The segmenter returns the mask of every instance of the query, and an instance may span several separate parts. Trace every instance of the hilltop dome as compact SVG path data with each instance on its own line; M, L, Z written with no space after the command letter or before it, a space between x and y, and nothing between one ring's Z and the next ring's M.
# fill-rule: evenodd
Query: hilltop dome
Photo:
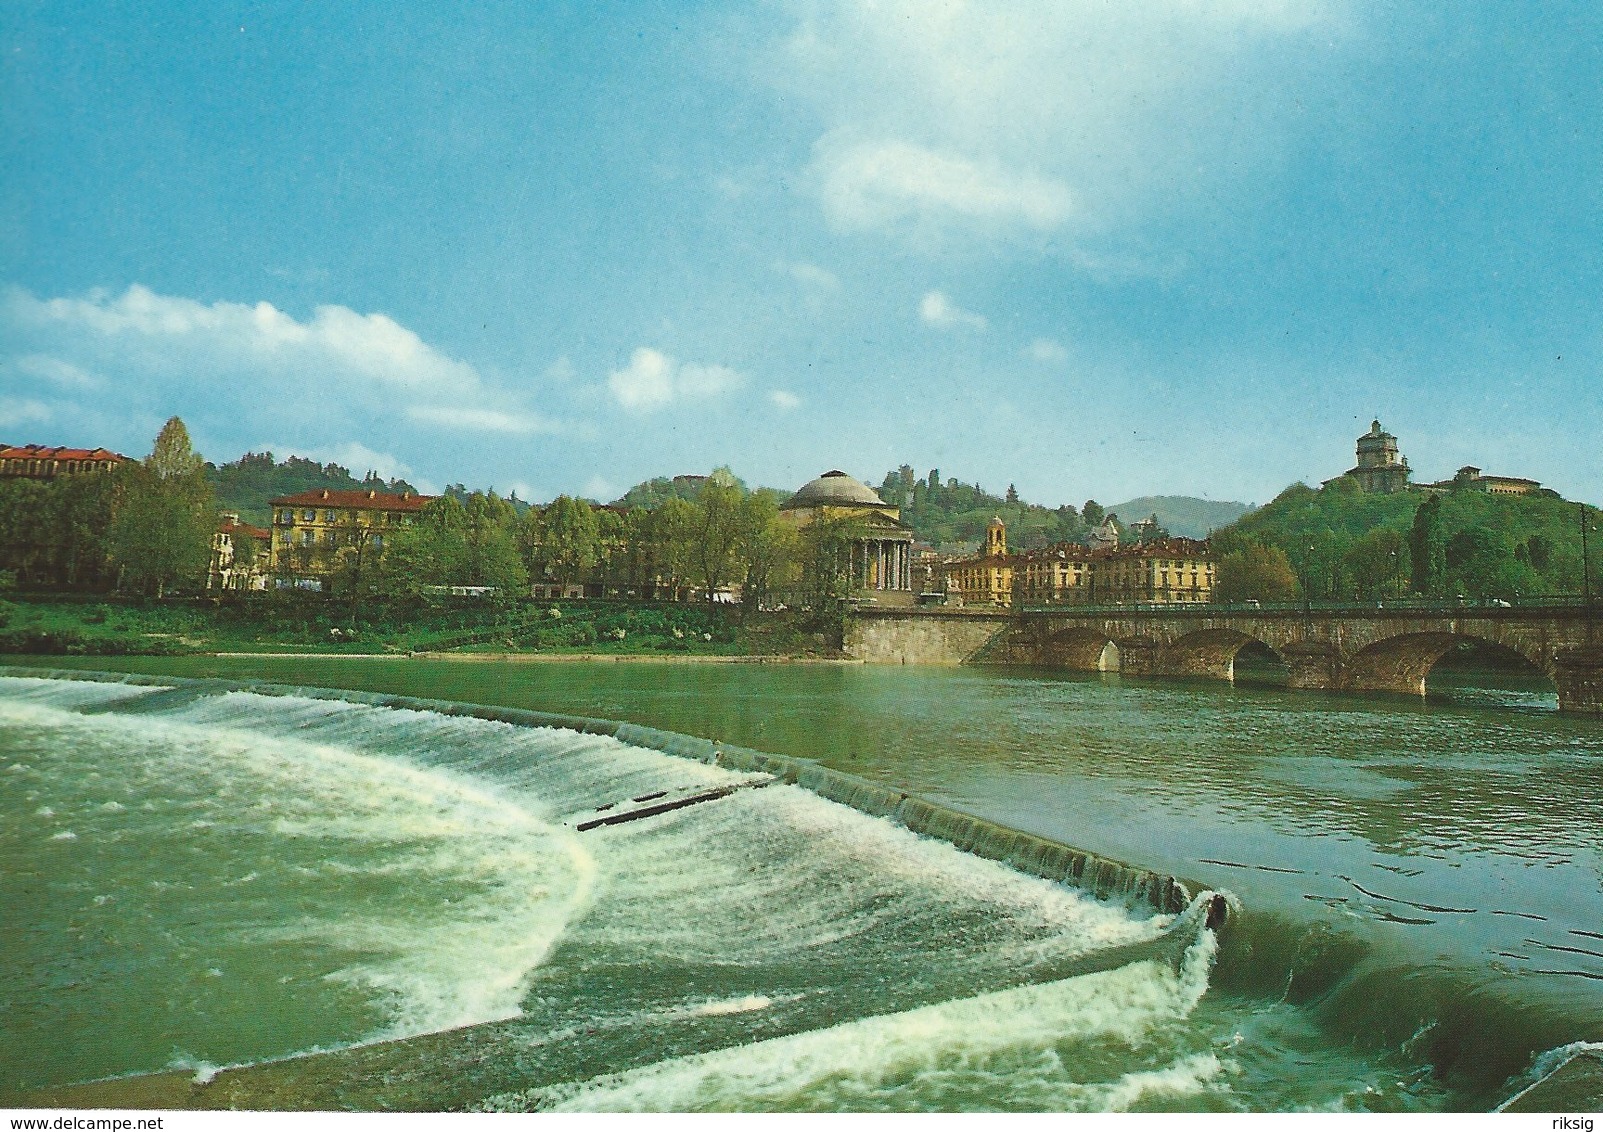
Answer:
M788 510L824 506L862 506L885 507L884 501L868 486L839 470L831 470L803 486L783 505L782 510Z

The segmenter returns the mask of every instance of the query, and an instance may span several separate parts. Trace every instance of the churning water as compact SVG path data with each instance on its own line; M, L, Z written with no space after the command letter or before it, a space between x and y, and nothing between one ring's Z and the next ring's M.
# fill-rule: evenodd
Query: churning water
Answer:
M355 1108L920 1110L933 1109L1423 1109L1490 1105L1541 1048L1598 1036L1597 994L1554 1006L1553 975L1375 952L1373 939L1347 930L1371 906L1400 921L1444 919L1449 903L1391 904L1359 866L1331 860L1344 879L1327 898L1270 822L1211 859L1228 878L1240 872L1248 905L1217 940L1195 914L1179 918L1095 901L790 787L592 735L313 697L0 676L0 887L8 955L0 972L0 1102L75 1082L179 1068L203 1082L224 1066L252 1065L234 1102ZM1566 947L1563 986L1596 983L1586 927L1555 924L1540 891L1478 917ZM725 797L631 823L577 830L601 806L739 785ZM1320 781L1340 769L1269 755L1256 768L1282 791L1344 796L1366 787ZM952 768L932 757L923 788L953 793ZM1378 771L1371 794L1390 799L1401 787ZM1065 813L1104 802L1093 783ZM1130 810L1138 837L1158 819ZM1154 834L1152 861L1174 849ZM1502 944L1496 932L1466 950Z

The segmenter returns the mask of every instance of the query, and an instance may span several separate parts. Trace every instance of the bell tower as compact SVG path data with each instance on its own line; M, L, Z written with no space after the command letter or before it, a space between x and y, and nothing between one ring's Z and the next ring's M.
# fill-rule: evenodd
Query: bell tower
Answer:
M986 535L985 552L986 556L1005 557L1007 553L1005 526L999 516L992 519L988 525Z

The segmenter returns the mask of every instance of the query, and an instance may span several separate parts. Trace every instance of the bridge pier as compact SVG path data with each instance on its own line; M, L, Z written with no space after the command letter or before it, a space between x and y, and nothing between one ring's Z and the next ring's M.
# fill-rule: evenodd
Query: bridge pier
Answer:
M1118 670L1122 675L1153 676L1170 675L1164 664L1164 643L1150 638L1136 637L1122 640L1117 643L1118 654Z
M1564 711L1603 715L1603 646L1592 646L1561 651L1555 657L1552 678L1558 692L1559 710Z
M1343 665L1340 651L1331 641L1303 640L1284 644L1279 651L1288 669L1288 687L1292 689L1338 691L1342 686Z

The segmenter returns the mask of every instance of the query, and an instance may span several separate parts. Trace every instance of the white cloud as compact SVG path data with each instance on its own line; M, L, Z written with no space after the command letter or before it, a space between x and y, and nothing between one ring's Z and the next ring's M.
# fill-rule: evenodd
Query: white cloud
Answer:
M382 314L361 314L341 305L318 306L311 319L303 323L263 301L252 305L220 301L208 305L188 298L159 295L136 283L119 297L98 289L81 298L38 299L20 288L8 288L0 312L7 324L23 331L83 344L97 344L125 357L132 350L138 363L200 368L210 364L265 373L281 373L320 367L331 376L353 376L404 390L459 396L477 391L482 383L475 369L428 346L417 334Z
M633 351L628 366L609 375L607 384L615 400L627 410L647 412L665 407L677 401L714 398L738 388L744 384L744 376L725 366L680 363L655 348L641 347Z
M797 282L820 291L835 291L840 289L840 281L835 274L819 266L805 262L788 262L782 261L775 264L775 269L789 276Z
M15 360L14 365L19 372L47 381L59 386L74 388L94 388L103 384L103 379L61 359L42 354L31 354Z
M986 317L957 306L942 291L930 291L923 296L919 306L920 317L925 323L940 329L966 328L983 331L989 326Z
M1069 354L1065 347L1053 339L1043 337L1034 339L1027 348L1026 352L1029 357L1039 362L1051 364L1059 364L1068 360Z
M267 303L206 302L159 294L137 284L118 294L99 289L77 297L39 298L15 286L0 292L0 348L16 359L16 372L63 387L98 387L97 405L115 408L120 424L103 431L105 444L129 443L133 420L181 413L198 433L241 440L265 422L305 447L407 426L514 436L570 430L531 408L536 391L492 383L473 366L444 352L389 316L336 305L318 306L309 318L299 319ZM565 361L544 376L546 386L560 382Z
M847 228L880 228L923 218L958 217L973 221L1015 223L1042 230L1056 228L1069 216L1071 203L1068 188L1059 181L1005 168L994 161L975 161L953 152L936 150L897 140L849 143L826 137L816 146L814 167L827 216L836 225Z
M801 399L790 391L776 389L771 391L768 396L771 402L781 409L787 411L797 409L802 403Z
M808 173L825 215L837 226L915 234L1107 234L1179 206L1190 193L1209 200L1224 180L1251 189L1256 169L1274 161L1288 122L1324 68L1308 65L1344 46L1352 0L1153 0L1140 4L1111 4L1104 0L1020 0L998 5L949 0L791 0L795 21L781 45L758 62L762 79L816 116L818 132Z
M0 427L12 427L49 420L54 414L50 407L36 399L0 398Z
M405 412L409 419L428 425L458 430L523 434L559 431L559 426L537 414L455 406L426 405L409 407Z
M612 501L618 494L618 488L603 477L593 476L585 484L582 490L582 495L586 498L604 502Z

